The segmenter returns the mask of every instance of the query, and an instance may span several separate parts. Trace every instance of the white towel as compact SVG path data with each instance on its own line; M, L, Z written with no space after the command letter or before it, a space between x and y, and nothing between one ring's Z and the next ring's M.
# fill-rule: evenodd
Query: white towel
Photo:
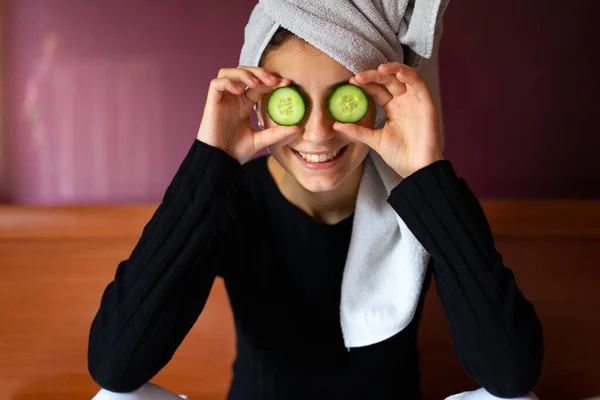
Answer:
M380 342L397 334L411 322L417 307L430 255L427 252L387 202L390 191L402 180L375 152L371 151L365 162L363 175L359 189L349 250L343 275L340 311L340 321L346 347L361 347ZM376 68L382 63L399 62L418 68L424 58L430 58L439 32L438 25L449 0L260 0L254 9L245 30L245 40L240 57L240 66L257 66L264 50L279 27L285 28L330 56L354 73ZM385 112L378 106L376 126L381 127L385 122Z
M158 385L148 382L133 392L123 393L112 392L102 388L91 400L178 400L187 399L187 395L178 395Z
M477 390L465 392L448 397L444 400L502 400L502 398L497 397L489 393L484 389L482 388ZM511 400L539 400L537 396L532 392L531 392L524 396L516 398L511 398Z
M188 399L185 395L178 395L152 383L147 383L134 392L124 393L116 393L101 389L92 400L175 400ZM479 389L478 391L466 392L456 395L448 397L444 400L503 400L490 394L483 389ZM532 392L526 396L517 398L512 400L539 400ZM600 397L596 397L585 400L600 400Z

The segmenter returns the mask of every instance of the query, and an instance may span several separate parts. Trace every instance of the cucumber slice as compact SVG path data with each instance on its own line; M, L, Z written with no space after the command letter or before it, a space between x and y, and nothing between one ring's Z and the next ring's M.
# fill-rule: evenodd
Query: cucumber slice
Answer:
M304 99L298 90L293 87L286 86L275 89L269 97L267 105L267 112L272 120L279 125L286 126L292 126L296 125L304 118L306 110Z
M342 84L336 88L330 96L328 102L328 107L329 111L335 120L342 123L355 123L361 120L366 115L369 106L367 97L363 90L358 86L347 83L348 84Z

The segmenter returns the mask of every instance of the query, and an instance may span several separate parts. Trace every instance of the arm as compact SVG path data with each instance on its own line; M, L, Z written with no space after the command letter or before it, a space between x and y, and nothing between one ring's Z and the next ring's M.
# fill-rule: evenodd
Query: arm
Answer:
M114 279L105 289L99 310L91 326L88 349L88 366L91 377L102 387L113 392L127 392L135 390L147 382L166 365L202 311L217 273L222 272L219 265L227 265L222 256L232 253L223 251L223 245L230 240L233 227L240 227L229 207L229 198L241 169L240 164L222 151L196 140L168 188L162 202L145 228L129 259L119 264Z
M543 354L542 328L531 303L524 298L516 284L512 271L504 266L502 257L496 250L492 234L483 210L464 180L457 178L450 161L442 160L429 165L408 176L393 190L388 201L423 245L432 255L437 288L443 309L451 327L455 352L468 374L493 395L505 398L522 396L531 391L539 378Z

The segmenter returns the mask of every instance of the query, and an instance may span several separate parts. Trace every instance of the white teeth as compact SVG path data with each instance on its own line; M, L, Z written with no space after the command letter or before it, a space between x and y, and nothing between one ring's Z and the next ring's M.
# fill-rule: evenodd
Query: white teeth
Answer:
M316 155L318 154L313 154L298 152L306 161L313 163L320 163L333 160L336 156L340 153L341 149L340 149L324 154Z

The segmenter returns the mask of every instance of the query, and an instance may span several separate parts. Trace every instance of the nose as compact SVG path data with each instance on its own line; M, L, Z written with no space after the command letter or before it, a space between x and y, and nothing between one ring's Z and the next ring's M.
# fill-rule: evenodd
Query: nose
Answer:
M335 134L333 127L334 120L329 112L326 108L326 104L322 107L317 107L307 110L307 116L304 121L303 126L303 140L314 143L324 143L334 138Z

